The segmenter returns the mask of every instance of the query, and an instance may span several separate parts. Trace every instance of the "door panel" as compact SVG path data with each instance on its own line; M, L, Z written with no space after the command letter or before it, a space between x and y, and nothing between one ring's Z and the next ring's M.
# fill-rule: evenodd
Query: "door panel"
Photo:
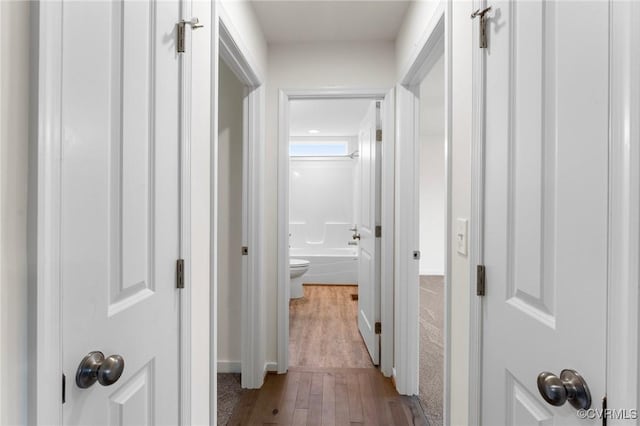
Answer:
M484 244L487 285L483 311L483 364L482 421L484 425L513 424L586 424L592 420L580 420L570 403L555 408L543 400L536 386L538 373L549 371L557 375L565 368L575 369L585 378L591 390L594 407L598 407L605 392L605 344L607 267L608 151L608 35L607 4L603 2L570 3L538 1L494 3L490 25L490 45L486 52L486 160Z
M179 423L179 296L175 281L176 260L179 256L179 64L174 45L175 24L179 19L179 2L119 1L115 2L66 2L63 7L62 160L61 250L63 294L63 367L67 380L67 400L63 408L65 425L100 424L142 425ZM108 387L96 383L87 389L77 388L74 378L79 362L91 351L122 355L125 362L124 372L119 381Z
M376 142L376 132L380 127L380 114L375 102L372 102L367 114L361 125L359 134L360 170L360 216L358 226L358 231L360 235L359 249L358 300L358 326L374 364L378 366L380 345L379 335L375 333L375 323L380 320L380 239L375 237L375 229L380 219L380 143Z

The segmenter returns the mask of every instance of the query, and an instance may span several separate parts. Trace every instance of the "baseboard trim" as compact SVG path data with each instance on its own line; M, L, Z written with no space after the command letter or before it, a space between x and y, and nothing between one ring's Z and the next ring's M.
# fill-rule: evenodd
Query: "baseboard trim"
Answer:
M445 276L444 271L440 270L420 270L419 273L420 276Z
M392 375L391 377L392 383L397 392L396 374L396 370L394 366L392 369Z
M278 370L277 362L266 362L264 366L263 375L265 375L270 372L277 372Z
M217 373L241 373L241 361L230 361L226 360L220 361L220 359L217 363Z

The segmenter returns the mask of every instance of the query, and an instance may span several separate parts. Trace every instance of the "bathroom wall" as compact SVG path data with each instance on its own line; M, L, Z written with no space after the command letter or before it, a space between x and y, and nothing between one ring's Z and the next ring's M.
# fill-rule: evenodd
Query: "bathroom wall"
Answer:
M217 325L218 329L217 344L218 368L220 372L239 371L241 356L241 338L240 334L241 314L241 295L242 261L241 251L242 241L242 175L243 137L242 133L243 101L243 85L226 65L220 60L219 71L218 147L218 233L217 238L219 251L218 266L218 302Z
M445 263L445 237L446 233L445 210L446 197L445 188L445 174L444 81L444 62L442 57L433 67L420 86L420 218L419 222L420 230L419 242L421 254L420 267L420 275L444 275Z
M391 88L395 86L396 80L394 42L330 42L269 44L266 115L265 183L265 224L277 224L278 95L280 89L322 89L339 87L358 88ZM267 362L275 362L277 358L277 232L276 226L267 226L264 243L265 285L267 324L266 352Z
M344 158L310 158L290 157L290 248L299 249L306 254L318 254L333 248L353 248L346 243L351 241L353 232L349 230L357 220L355 214L355 204L358 159ZM357 142L355 135L331 140L349 140L350 152L354 152ZM295 141L314 141L318 138L296 138Z
M348 229L353 227L355 221L353 199L355 195L355 168L356 160L342 158L329 160L323 159L292 158L290 165L290 248L302 249L310 254L320 252L324 249L337 248L348 248L347 242L351 240L352 232Z
M30 44L33 31L30 20L30 2L0 1L0 248L0 425L25 425L30 423L28 417L28 376L29 368L28 336L34 329L31 320L36 312L29 312L29 298L27 272L27 215L29 131L30 65Z

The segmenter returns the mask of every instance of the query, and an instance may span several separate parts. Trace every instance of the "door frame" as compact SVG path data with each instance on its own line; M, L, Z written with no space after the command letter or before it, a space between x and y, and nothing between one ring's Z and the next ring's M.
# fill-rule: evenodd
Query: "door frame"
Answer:
M451 2L439 2L403 74L398 86L397 185L396 212L398 219L396 261L396 283L411 283L410 277L418 276L419 263L413 257L413 251L419 248L418 231L420 221L418 212L420 165L420 139L419 130L420 118L419 91L421 83L435 62L442 57L444 62L445 96L445 222L446 232L445 244L444 357L443 422L448 425L450 416L451 352L451 303L452 197L452 151L451 138L453 126L452 111L452 89ZM398 285L396 291L396 314L399 328L396 349L396 380L399 392L412 395L419 393L419 285Z
M35 129L30 138L28 241L30 299L30 317L34 319L30 329L29 343L31 350L29 384L31 398L28 407L31 422L36 425L63 424L63 406L61 402L62 366L62 312L61 307L62 285L60 274L61 210L61 145L62 141L61 112L63 1L49 2L41 1L32 5L35 34L32 40L32 49L37 60L31 76L32 86L31 128ZM180 391L179 412L181 424L186 425L203 421L208 422L210 413L209 334L196 333L204 320L209 318L209 304L198 303L203 296L209 297L208 272L208 240L203 242L197 229L192 226L192 214L200 207L197 197L200 184L194 180L209 166L208 154L204 160L192 156L203 149L208 153L210 103L208 99L209 88L201 83L208 80L210 75L209 46L211 26L207 22L214 11L209 3L186 0L181 4L181 15L187 19L194 15L200 16L205 26L201 31L202 37L194 38L187 32L187 51L180 59L181 72L184 77L180 83L182 109L181 113L180 170L180 254L185 260L185 287L180 296ZM206 264L191 256L192 248L206 250ZM197 116L191 112L203 112L207 117ZM203 55L192 55L192 49L196 49ZM68 384L73 385L73 377L68 377ZM197 93L195 85L206 97ZM197 273L198 280L191 279Z
M640 327L640 292L638 288L640 245L640 152L640 82L637 77L640 73L640 60L635 52L640 51L640 4L609 0L610 41L609 64L609 218L607 299L607 353L606 378L607 405L610 409L629 410L640 407L640 372L639 339L637 331ZM472 165L472 200L470 236L470 285L473 290L477 284L474 265L483 263L484 165L485 130L485 57L483 49L478 48L478 31L473 31L473 88ZM481 424L482 330L483 307L482 298L472 293L470 303L469 424ZM474 0L473 10L487 7L487 0ZM602 395L594 395L593 408L600 408Z
M335 99L362 99L381 100L385 104L391 106L383 110L382 123L383 130L381 200L381 224L382 228L380 261L381 265L381 321L382 325L381 342L381 372L388 377L393 375L394 319L393 313L394 309L393 303L384 303L393 300L393 282L394 214L395 120L395 95L393 89L310 89L306 90L279 90L278 138L278 200L277 204L278 230L277 338L277 370L279 374L287 373L289 365L288 355L289 339L289 300L290 290L289 257L289 133L290 124L289 105L290 100Z
M640 326L638 281L640 277L639 265L640 249L640 195L638 191L640 184L640 78L640 59L637 54L640 49L640 4L633 2L620 2L612 0L610 4L610 38L609 127L609 226L607 344L606 388L608 408L625 409L640 408L639 376L640 372L639 343L638 330ZM619 424L612 419L611 424Z
M260 388L263 384L265 372L264 333L263 239L263 225L262 212L263 208L264 134L264 88L263 79L257 71L257 67L252 63L248 54L242 47L241 36L222 7L219 7L215 40L215 75L213 85L215 107L212 154L212 208L212 289L213 334L212 339L212 383L215 384L218 370L217 349L217 267L218 247L217 243L218 183L217 175L218 147L218 100L219 60L223 61L245 87L245 96L243 100L243 220L242 245L249 248L249 254L243 257L242 268L241 325L241 354L240 367L242 387L251 389ZM230 369L237 370L237 366L224 366L225 373Z

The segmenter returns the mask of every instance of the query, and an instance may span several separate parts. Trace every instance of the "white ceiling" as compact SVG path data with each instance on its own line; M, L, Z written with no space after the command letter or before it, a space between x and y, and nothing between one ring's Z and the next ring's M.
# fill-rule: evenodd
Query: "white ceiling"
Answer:
M364 118L372 100L354 99L332 100L295 100L290 102L290 136L312 136L316 137L331 136L350 136L358 134L360 124ZM320 130L319 134L310 134L308 130Z
M409 1L401 0L350 1L346 0L295 0L291 1L253 0L252 3L264 34L268 42L350 41L394 41L401 26Z

